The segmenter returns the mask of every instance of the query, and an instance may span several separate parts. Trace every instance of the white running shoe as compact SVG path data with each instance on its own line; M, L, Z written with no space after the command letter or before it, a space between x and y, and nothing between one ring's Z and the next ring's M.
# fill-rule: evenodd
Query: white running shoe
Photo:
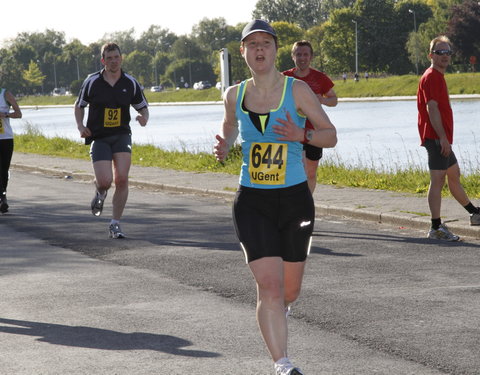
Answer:
M304 375L302 371L298 368L293 366L290 362L291 361L286 361L286 362L279 364L275 363L274 367L275 369L275 374L278 375Z

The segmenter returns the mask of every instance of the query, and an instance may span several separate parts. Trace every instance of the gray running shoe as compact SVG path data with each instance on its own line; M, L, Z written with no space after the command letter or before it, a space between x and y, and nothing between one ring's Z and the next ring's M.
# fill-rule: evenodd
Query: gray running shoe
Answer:
M109 229L109 237L115 239L121 239L126 237L121 228L119 224L110 224Z
M480 225L480 213L475 213L470 215L470 225L473 226Z
M106 198L107 194L107 193L104 194L106 195L102 198L99 192L97 191L94 198L93 198L91 202L91 206L92 214L95 216L100 216L102 212L105 198Z
M439 228L436 230L432 228L430 230L428 233L427 237L431 239L434 239L448 241L454 242L455 241L459 241L460 237L450 232L447 227L443 224L441 224Z
M1 213L5 213L8 212L9 207L6 196L2 196L2 198L0 198L0 211Z

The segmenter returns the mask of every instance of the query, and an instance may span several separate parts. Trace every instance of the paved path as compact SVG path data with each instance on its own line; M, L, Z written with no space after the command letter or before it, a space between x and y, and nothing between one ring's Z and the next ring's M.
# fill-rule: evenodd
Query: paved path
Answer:
M410 194L368 189L338 187L330 185L318 185L314 195L317 214L341 216L396 225L400 227L429 230L430 222L430 215L426 197L420 197ZM143 186L157 189L219 195L232 198L238 184L238 176L219 173L201 173L183 172L151 167L132 166L130 176L132 185ZM32 154L14 153L13 162L13 168L24 170L37 170L43 173L68 176L89 180L93 179L91 162L73 159L57 158ZM453 198L445 198L442 202L442 219L455 234L475 238L480 238L480 227L470 227L468 213ZM480 205L479 201L474 201L474 205Z

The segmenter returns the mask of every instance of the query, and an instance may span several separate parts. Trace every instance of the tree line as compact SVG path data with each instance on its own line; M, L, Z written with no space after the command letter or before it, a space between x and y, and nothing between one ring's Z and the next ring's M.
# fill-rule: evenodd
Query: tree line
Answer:
M480 54L480 3L476 0L258 0L251 18L262 18L271 22L278 34L279 46L277 66L280 71L291 68L293 64L290 56L291 46L296 40L307 39L312 42L315 52L313 66L333 75L350 72L361 71L395 75L421 72L430 64L427 56L429 41L438 34L447 34L454 44L453 71L465 71L476 68L473 63ZM115 41L121 46L124 59L124 70L132 74L146 87L160 85L167 87L191 87L195 81L208 80L213 83L219 79L219 50L227 47L231 58L231 78L233 82L250 76L239 52L239 38L246 22L232 26L223 17L211 19L205 18L193 27L189 35L177 35L158 25L152 25L136 39L134 29L108 33L96 42L85 45L75 38L67 43L64 32L48 29L43 32L28 33L24 32L5 42L0 51L0 85L18 94L50 93L54 87L64 87L76 94L87 74L101 69L100 48L104 42Z

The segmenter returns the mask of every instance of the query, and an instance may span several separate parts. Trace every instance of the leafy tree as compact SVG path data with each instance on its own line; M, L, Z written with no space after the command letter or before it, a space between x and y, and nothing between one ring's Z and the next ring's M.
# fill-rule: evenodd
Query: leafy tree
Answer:
M267 20L271 22L278 21L285 21L291 23L296 24L302 28L307 29L318 24L320 21L320 8L321 0L259 0L256 5L252 14L254 18L258 18Z
M25 93L23 78L22 73L23 73L21 65L19 65L14 56L11 50L5 48L0 50L0 87L8 88L12 93L18 94Z
M417 73L421 55L425 54L417 35L414 35L411 42L407 44L406 43L412 33L414 34L420 25L428 20L432 15L432 9L426 4L424 0L408 0L396 3L394 8L395 16L395 22L393 26L394 46L397 42L400 50L403 46L410 53L398 53L391 60L391 73L404 74L414 71Z
M471 0L467 0L460 4L454 5L451 9L451 17L448 23L448 30L447 34L450 38L455 47L457 57L467 63L470 56L479 56L480 52L480 5L478 1Z
M120 48L123 55L127 55L135 51L136 49L135 31L134 27L124 31L118 31L104 34L101 45L107 42L113 42L117 44Z
M352 9L348 8L334 10L330 15L330 19L322 25L323 34L323 38L320 44L325 68L326 71L333 73L339 73L347 71L351 72L355 70L355 30L352 20L356 19L356 15Z
M204 18L196 25L192 27L192 36L195 37L198 43L203 49L212 50L218 50L224 46L229 40L227 40L228 33L227 32L227 24L225 18L221 17L212 19Z
M126 72L134 76L142 85L146 86L152 84L152 57L148 53L144 52L134 51L124 57L122 66Z
M26 83L26 85L32 88L33 89L37 87L42 87L46 76L42 74L37 63L32 60L29 65L28 69L23 71L23 78Z
M354 10L357 15L356 20L358 24L358 40L359 70L376 71L390 71L392 58L391 47L397 45L392 27L395 23L394 0L357 0ZM400 46L405 45L402 42Z
M355 0L324 0L320 1L320 11L321 19L322 23L328 20L332 11L336 9L348 8L353 6L355 2Z
M137 50L149 53L153 56L158 52L168 52L171 47L178 37L167 29L164 29L157 25L151 25L146 31L142 33L140 37L136 42Z
M432 16L427 21L422 23L418 28L417 35L415 36L411 33L407 41L407 48L409 52L411 61L414 57L414 46L416 42L419 46L419 50L422 51L419 58L420 67L423 70L430 65L430 60L428 57L428 52L430 41L437 36L446 33L450 16L450 8L454 5L461 3L463 0L428 0L426 4L430 6L432 12ZM418 38L415 42L414 38Z
M301 28L296 25L292 23L286 22L272 22L272 26L275 30L278 37L279 47L284 47L291 48L294 43L299 40L303 39L304 32Z

